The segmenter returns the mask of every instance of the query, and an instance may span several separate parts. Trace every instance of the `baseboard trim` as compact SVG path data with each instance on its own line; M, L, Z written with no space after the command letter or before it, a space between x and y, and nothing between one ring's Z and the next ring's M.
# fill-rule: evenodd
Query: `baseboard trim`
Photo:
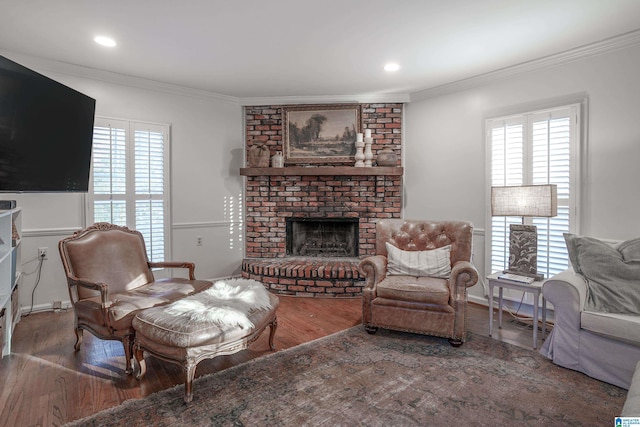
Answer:
M520 300L518 299L503 296L503 311L505 308L515 312L520 307L519 311L524 316L532 316L533 312L533 305L528 303L523 302L520 306ZM488 310L489 304L487 297L481 297L469 295L468 300L469 303L486 307ZM549 303L547 303L546 314L547 322L552 323L554 322L554 311L552 307L549 307ZM498 311L498 304L497 297L495 297L494 304L494 310ZM542 308L540 305L539 310L539 315L541 320L542 313L541 310Z

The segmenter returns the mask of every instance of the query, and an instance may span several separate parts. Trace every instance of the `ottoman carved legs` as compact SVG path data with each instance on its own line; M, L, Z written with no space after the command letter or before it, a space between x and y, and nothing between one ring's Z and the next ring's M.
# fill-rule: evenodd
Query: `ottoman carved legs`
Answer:
M257 339L268 325L270 328L268 343L271 350L275 350L274 338L277 327L277 318L274 310L269 313L272 319L261 328L255 330L245 337L226 343L218 343L211 345L204 345L192 348L184 348L183 357L178 357L164 353L162 347L150 341L145 337L140 335L136 335L133 352L139 368L136 379L142 379L146 372L146 362L143 355L145 351L160 359L181 365L185 374L185 389L184 400L187 404L193 400L193 382L197 366L202 360L209 359L222 355L226 355L233 354L247 348ZM188 351L194 349L198 350L194 352L197 356L190 356Z

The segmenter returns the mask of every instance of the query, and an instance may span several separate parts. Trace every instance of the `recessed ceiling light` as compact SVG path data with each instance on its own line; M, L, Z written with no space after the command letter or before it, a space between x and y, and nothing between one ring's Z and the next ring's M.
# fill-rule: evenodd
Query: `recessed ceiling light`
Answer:
M387 63L389 64L385 64L384 69L386 71L392 72L394 71L398 71L400 68L400 66L396 63Z
M110 47L114 47L117 45L115 41L112 38L104 36L96 36L94 39L95 42L103 46Z

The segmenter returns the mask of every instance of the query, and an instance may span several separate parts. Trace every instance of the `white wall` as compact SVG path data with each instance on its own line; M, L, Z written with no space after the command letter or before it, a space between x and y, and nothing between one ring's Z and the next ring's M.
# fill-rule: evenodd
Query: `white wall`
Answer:
M197 278L213 278L231 275L240 268L243 252L241 241L241 214L238 208L243 182L238 170L243 164L243 136L242 109L237 100L224 98L79 68L70 69L66 66L4 52L3 55L96 99L96 115L117 118L171 124L171 177L172 253L168 258L175 260L195 262ZM23 229L22 254L24 275L20 289L20 303L24 312L31 308L31 294L38 276L37 247L49 247L49 256L43 266L40 282L34 294L33 303L36 310L50 308L53 301L69 301L67 286L57 247L59 240L84 226L84 196L77 194L0 194L1 199L16 199L23 212ZM203 246L196 246L196 236L203 236Z
M640 236L637 214L640 210L640 169L637 165L640 158L640 80L636 76L640 63L640 46L632 46L612 52L568 62L561 65L497 80L473 87L431 96L427 92L413 95L405 110L405 218L458 219L470 220L475 224L474 261L484 277L484 232L486 216L485 153L483 131L484 119L498 113L515 112L543 105L558 99L577 99L586 96L589 102L584 181L585 192L581 207L582 234L616 240ZM173 259L196 261L198 277L207 278L225 276L238 271L242 257L240 197L243 179L237 173L243 162L243 132L241 107L233 100L173 89L125 78L118 84L107 74L81 69L68 74L42 61L3 52L6 56L60 81L97 99L97 114L118 118L168 123L172 125L172 189ZM57 252L57 241L83 226L83 201L80 195L48 194L5 195L1 198L15 198L23 209L23 259L26 263L20 301L23 308L28 310L37 273L36 251L39 246L49 247L49 258L44 264L41 281L34 295L35 308L49 308L52 301L68 301L64 276ZM470 289L471 299L484 300L482 286ZM203 236L203 246L195 246L196 236Z
M473 221L477 231L474 242L475 262L482 275L486 275L484 263L484 233L488 213L486 206L484 119L497 113L518 112L548 104L556 100L588 98L588 131L583 159L583 197L579 211L581 218L581 234L605 239L622 240L640 236L640 186L640 80L637 75L640 64L640 45L622 49L498 80L432 97L426 92L417 95L406 108L405 159L406 204L404 214L405 218L463 219ZM470 289L471 298L484 299L481 285Z

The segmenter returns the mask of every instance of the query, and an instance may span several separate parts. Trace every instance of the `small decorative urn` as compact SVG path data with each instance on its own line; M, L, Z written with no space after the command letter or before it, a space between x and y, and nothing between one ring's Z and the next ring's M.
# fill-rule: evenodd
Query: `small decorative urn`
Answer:
M390 148L385 148L378 152L376 160L378 166L386 166L393 167L397 166L397 156L395 152Z

